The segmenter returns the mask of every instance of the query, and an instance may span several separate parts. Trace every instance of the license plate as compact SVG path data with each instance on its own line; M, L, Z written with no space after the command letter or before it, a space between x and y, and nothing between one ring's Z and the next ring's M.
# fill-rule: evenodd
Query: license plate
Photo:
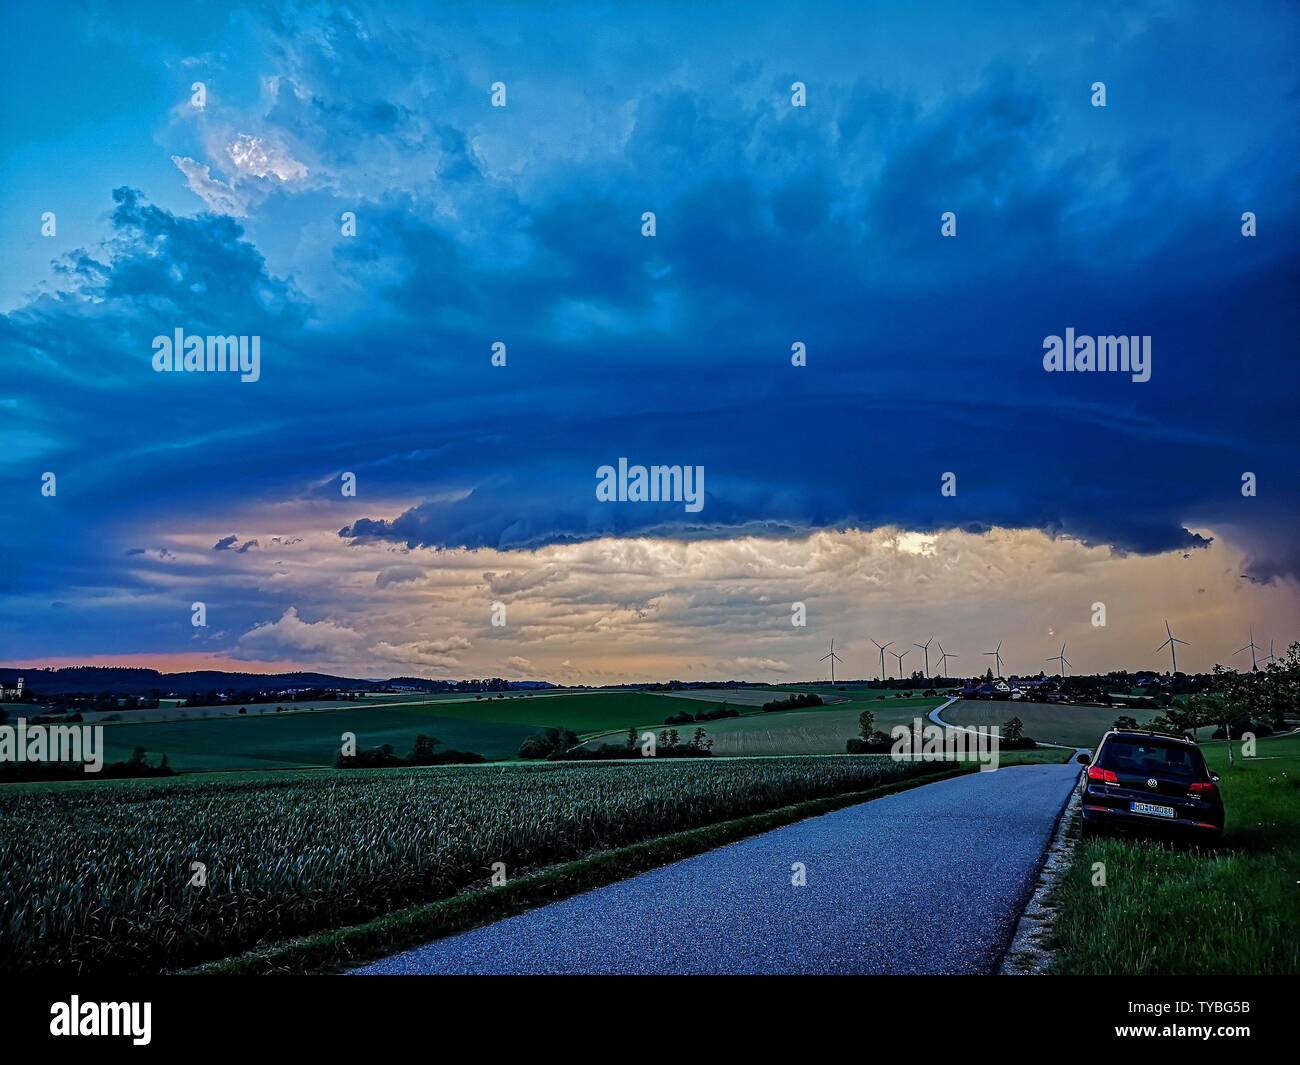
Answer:
M1176 816L1174 808L1167 806L1138 802L1130 802L1130 811L1133 813L1168 818L1172 818Z

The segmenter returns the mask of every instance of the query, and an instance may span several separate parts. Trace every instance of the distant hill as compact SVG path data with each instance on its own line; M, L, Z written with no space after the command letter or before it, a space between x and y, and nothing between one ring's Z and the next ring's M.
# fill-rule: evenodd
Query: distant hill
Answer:
M22 676L26 688L37 693L68 693L109 691L120 694L143 695L155 691L185 693L196 691L344 688L357 691L376 690L395 685L428 692L448 691L459 682L407 677L393 678L385 681L344 677L314 672L266 674L206 670L166 673L151 669L127 667L80 666L54 669L30 669L0 668L0 683L10 687ZM510 689L529 689L555 687L546 681L511 681Z

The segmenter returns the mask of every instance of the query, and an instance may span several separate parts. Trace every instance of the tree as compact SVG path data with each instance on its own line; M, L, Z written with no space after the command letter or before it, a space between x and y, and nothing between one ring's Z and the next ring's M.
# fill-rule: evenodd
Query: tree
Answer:
M1005 723L1002 728L1002 738L1011 742L1022 740L1024 732L1022 722L1018 717L1014 717Z
M439 745L441 741L436 738L419 733L415 739L408 760L416 764L426 764L432 761L435 751L435 747Z
M627 747L630 749L634 749L637 745L637 740L638 738L636 728L629 726L627 734Z
M1136 719L1130 716L1121 716L1115 720L1113 727L1116 729L1137 729L1139 725Z
M858 719L859 727L859 733L863 739L869 739L874 729L874 714L869 710L863 710L860 714Z

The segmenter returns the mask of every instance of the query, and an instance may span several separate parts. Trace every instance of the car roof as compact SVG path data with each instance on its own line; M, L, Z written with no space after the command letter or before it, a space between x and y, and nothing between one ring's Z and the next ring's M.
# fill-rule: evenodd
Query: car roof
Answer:
M1195 742L1184 737L1180 737L1147 729L1111 729L1103 737L1103 742L1113 736L1122 736L1153 739L1193 747L1199 747Z

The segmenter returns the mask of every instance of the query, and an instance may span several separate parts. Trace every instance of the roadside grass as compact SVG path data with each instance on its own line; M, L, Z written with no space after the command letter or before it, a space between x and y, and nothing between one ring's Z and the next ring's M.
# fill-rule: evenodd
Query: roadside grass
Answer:
M1071 868L1050 901L1058 910L1052 946L1060 951L1052 971L1065 974L1199 975L1208 974L1296 974L1300 970L1300 771L1300 735L1259 739L1256 759L1241 759L1240 744L1234 744L1236 767L1228 769L1225 742L1202 744L1211 771L1218 772L1228 820L1222 846L1212 851L1134 840L1106 838L1080 842ZM1106 887L1092 887L1093 865L1104 862Z
M1062 764L1070 761L1074 757L1075 751L1062 748L1042 748L1022 751L1000 752L999 761L1000 767L1031 764Z

